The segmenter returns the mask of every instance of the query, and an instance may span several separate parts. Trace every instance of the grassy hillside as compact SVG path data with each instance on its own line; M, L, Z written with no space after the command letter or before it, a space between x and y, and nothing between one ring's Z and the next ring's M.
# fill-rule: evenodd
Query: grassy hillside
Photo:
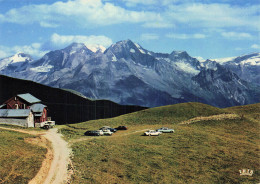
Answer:
M75 168L74 183L172 183L256 183L260 182L260 154L259 150L260 130L260 104L222 109L217 108L199 103L186 103L175 105L155 108L120 116L115 118L92 121L60 127L60 130L71 143L74 155L73 162ZM86 130L95 129L105 125L115 127L119 125L127 125L130 129L126 131L119 131L110 137L88 137L83 135ZM212 120L202 121L186 125L179 124L180 122L199 116L209 116L224 113L237 113L239 118L231 120ZM165 126L176 129L174 134L166 134L156 137L149 137L141 136L145 129L154 129L159 128ZM253 176L240 176L239 169L250 169L254 170Z
M112 127L116 127L120 125L127 125L130 129L134 130L138 126L151 127L151 125L159 126L179 124L182 121L199 116L206 116L224 113L225 111L221 109L208 105L200 103L182 103L180 104L172 105L148 109L132 113L119 116L115 118L93 120L81 123L67 125L62 130L63 134L70 138L80 138L84 133L87 130L97 129L102 126L107 125Z
M30 144L25 142L25 139L34 137L27 134L20 133L11 131L3 130L0 129L0 169L0 183L7 184L11 183L14 184L25 184L35 176L41 167L42 161L45 157L46 149L41 147Z
M250 120L255 122L259 122L260 116L260 103L255 104L249 105L248 105L232 107L227 108L224 110L231 112L239 114L242 116L245 116L245 118L250 119Z

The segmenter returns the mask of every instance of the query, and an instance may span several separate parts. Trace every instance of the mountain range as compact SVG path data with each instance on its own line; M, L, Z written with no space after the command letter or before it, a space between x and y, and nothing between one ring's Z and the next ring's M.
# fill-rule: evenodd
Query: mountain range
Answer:
M74 43L63 49L49 52L39 59L34 61L28 55L21 53L11 57L0 60L0 74L22 79L30 80L53 87L75 90L89 98L96 99L107 99L123 105L136 105L148 107L152 107L178 103L196 101L219 107L224 107L249 104L259 102L260 90L260 53L255 53L225 60L208 60L201 62L194 58L184 51L174 51L170 53L156 53L145 49L140 45L129 40L124 40L114 44L105 50L97 49L94 52L83 44L79 43Z

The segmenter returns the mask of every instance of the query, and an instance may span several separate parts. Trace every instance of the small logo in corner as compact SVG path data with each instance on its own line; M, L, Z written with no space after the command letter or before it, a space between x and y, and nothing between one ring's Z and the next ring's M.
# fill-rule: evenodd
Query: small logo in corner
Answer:
M241 169L240 171L239 169L240 175L241 176L252 176L253 174L253 170L249 169Z

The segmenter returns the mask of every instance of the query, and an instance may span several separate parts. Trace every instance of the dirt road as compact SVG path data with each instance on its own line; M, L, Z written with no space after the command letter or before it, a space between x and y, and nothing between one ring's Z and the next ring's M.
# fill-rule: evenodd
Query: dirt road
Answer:
M68 165L70 162L70 155L71 151L68 146L67 142L63 139L62 140L62 135L57 133L57 129L55 127L54 129L50 129L44 136L46 138L50 141L52 142L53 151L54 155L49 172L46 179L45 178L44 184L57 184L66 183L66 182L68 178Z
M68 165L70 162L70 155L71 151L67 143L63 138L62 140L62 135L58 133L56 128L48 130L47 132L29 131L23 129L19 129L0 127L0 129L10 130L33 135L37 135L41 136L40 143L41 145L45 143L44 148L45 146L48 150L46 157L43 161L42 166L38 173L37 174L29 183L30 184L58 184L69 183L67 182L70 176L68 169ZM52 145L51 148L46 144L49 141ZM31 141L27 141L32 143L34 142L32 139ZM48 141L44 141L46 138ZM36 143L39 144L39 142Z

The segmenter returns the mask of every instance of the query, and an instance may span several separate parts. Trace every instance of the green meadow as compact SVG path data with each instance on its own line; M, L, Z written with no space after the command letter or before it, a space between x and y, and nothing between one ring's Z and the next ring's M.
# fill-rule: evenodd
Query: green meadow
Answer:
M260 104L258 104L222 109L199 103L184 103L174 105L154 108L120 116L115 118L95 120L76 124L63 125L59 127L61 132L66 140L69 141L73 150L73 158L72 158L74 170L73 183L166 183L196 183L200 184L217 183L260 183L260 175L259 171L260 165L259 138L260 140ZM125 131L119 131L111 136L92 137L84 136L84 131L98 129L105 125L115 127L122 125L126 125L129 129ZM213 120L201 121L185 125L179 123L197 117L208 116L232 113L239 115L236 119ZM150 129L155 129L165 126L175 129L175 133L163 134L159 136L151 137L142 136L144 131ZM253 176L240 176L240 169L250 169L254 171Z

